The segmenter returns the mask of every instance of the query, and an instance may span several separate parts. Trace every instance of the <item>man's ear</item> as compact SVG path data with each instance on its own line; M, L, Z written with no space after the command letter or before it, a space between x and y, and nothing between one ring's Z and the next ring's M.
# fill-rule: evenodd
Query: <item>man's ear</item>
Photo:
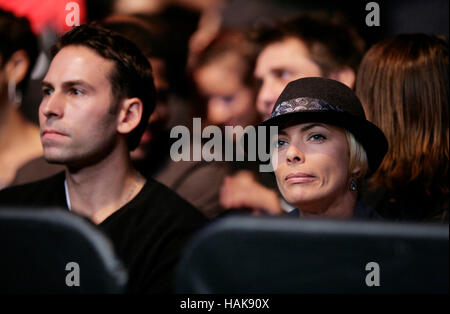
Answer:
M143 105L142 101L138 98L130 98L123 100L120 106L117 123L117 131L121 134L128 134L134 130L139 124L142 118L143 110Z
M356 75L353 69L349 67L345 67L337 71L333 72L328 75L328 78L333 79L342 83L346 85L350 88L353 89L355 83Z
M30 63L29 58L25 50L19 50L14 52L5 65L5 71L8 81L13 80L18 85L25 77L29 67Z

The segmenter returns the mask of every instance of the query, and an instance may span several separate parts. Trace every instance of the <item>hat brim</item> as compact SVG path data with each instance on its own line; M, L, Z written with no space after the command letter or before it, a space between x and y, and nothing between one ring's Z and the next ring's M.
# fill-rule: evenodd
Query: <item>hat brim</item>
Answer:
M258 126L278 126L279 131L287 127L299 124L311 122L315 122L328 124L340 127L347 130L352 133L356 140L362 145L366 152L368 160L369 168L368 175L372 174L380 165L388 149L388 142L384 134L379 128L369 121L344 112L304 111L300 112L294 112L271 118L259 124ZM269 128L262 128L256 127L257 133L262 131L266 132L266 138L268 138Z

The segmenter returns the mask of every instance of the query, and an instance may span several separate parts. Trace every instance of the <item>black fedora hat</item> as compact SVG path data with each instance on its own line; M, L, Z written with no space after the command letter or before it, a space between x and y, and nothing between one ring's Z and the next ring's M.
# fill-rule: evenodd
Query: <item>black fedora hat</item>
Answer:
M362 145L366 152L368 158L369 170L369 174L374 172L378 167L382 161L388 149L388 142L383 132L371 122L367 120L361 103L353 91L345 85L337 81L331 79L316 77L310 77L308 78L303 78L290 82L285 88L276 102L269 119L258 125L263 126L276 126L283 128L302 123L311 122L319 122L339 126L351 132L357 141Z

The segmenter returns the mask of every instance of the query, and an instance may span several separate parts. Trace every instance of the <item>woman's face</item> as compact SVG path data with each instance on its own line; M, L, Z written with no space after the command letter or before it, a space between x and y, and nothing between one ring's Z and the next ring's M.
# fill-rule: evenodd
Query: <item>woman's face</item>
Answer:
M303 211L317 214L333 206L338 206L349 191L350 173L349 168L349 150L345 132L341 128L321 123L303 123L280 130L274 153L278 153L278 164L275 172L278 185L282 194L287 201L298 207Z

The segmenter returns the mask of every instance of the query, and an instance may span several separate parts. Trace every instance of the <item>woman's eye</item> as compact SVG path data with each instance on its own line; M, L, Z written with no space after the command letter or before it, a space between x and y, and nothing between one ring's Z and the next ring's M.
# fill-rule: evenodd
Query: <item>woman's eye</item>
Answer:
M274 144L276 148L280 148L288 144L287 143L287 142L283 140L279 140L275 142L274 143Z
M321 134L315 134L311 136L310 135L309 140L316 142L322 142L327 138Z

